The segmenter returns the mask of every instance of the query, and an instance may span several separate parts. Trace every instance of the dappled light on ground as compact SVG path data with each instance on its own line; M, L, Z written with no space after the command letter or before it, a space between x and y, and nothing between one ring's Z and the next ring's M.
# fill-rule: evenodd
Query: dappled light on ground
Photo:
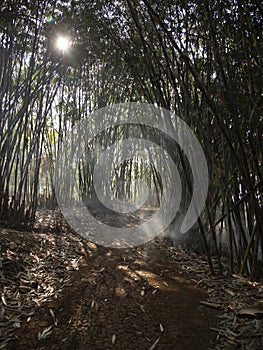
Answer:
M225 350L229 343L242 344L251 344L256 347L261 341L260 317L263 298L263 285L256 282L250 282L246 279L237 275L230 276L212 276L204 256L171 247L166 240L159 239L137 248L119 250L104 248L84 240L72 232L65 230L57 234L45 232L21 232L8 229L0 230L2 255L0 269L3 288L1 303L1 316L6 322L0 321L3 327L1 345L10 350L47 349L51 350L92 349L96 350L117 349L163 349L167 350L216 349Z

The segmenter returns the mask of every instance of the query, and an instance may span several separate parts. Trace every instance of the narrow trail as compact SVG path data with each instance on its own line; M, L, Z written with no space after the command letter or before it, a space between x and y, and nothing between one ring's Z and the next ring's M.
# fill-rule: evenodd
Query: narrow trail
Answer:
M207 296L204 290L195 286L180 267L180 263L172 259L167 250L160 248L160 243L156 241L135 249L117 250L108 249L90 244L91 253L81 260L81 265L78 271L74 271L71 276L69 285L63 289L59 296L41 305L28 323L23 323L17 334L18 339L8 345L9 350L51 349L78 350L137 349L189 350L192 349L199 350L209 349L215 340L216 333L209 329L217 324L214 311L206 308L199 304L199 300L206 300ZM40 330L43 331L49 327L50 336L38 339Z

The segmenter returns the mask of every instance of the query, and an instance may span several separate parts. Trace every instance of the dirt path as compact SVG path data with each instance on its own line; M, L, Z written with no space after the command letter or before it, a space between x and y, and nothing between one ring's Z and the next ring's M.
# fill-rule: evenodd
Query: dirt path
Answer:
M199 304L199 300L206 300L207 296L204 290L197 288L183 272L179 263L172 260L167 251L159 250L159 245L155 242L136 249L120 250L111 250L91 245L91 253L83 259L79 270L72 273L70 281L71 285L64 288L57 299L53 299L41 306L28 323L24 322L17 334L18 339L8 344L8 350L51 349L85 350L89 349L96 350L116 349L123 350L155 349L172 350L209 349L215 339L216 334L208 328L216 325L216 318L212 310L206 308ZM49 327L50 335L42 332ZM39 332L43 334L43 340L38 339Z

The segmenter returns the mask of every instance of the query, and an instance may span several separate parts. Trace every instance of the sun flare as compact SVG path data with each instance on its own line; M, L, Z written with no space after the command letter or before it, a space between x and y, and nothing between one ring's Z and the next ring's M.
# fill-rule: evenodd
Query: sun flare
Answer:
M59 36L56 41L56 46L59 50L63 52L68 51L71 45L71 42L69 38L65 36Z

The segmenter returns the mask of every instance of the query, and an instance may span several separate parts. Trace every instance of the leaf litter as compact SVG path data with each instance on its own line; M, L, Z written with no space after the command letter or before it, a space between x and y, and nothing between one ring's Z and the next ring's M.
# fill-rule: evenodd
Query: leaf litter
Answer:
M67 231L61 233L56 237L53 232L21 232L9 229L0 229L1 238L0 277L1 284L0 289L1 296L0 305L0 324L1 328L0 349L4 349L10 340L16 339L15 333L23 321L30 322L32 317L44 302L58 297L64 288L70 285L70 274L78 269L84 256L88 255L92 256L92 251L81 238ZM208 295L208 299L200 302L200 307L214 308L218 314L219 326L212 329L217 333L217 343L213 348L214 350L237 349L263 349L263 321L262 317L263 301L263 287L262 283L251 281L244 277L236 274L223 276L212 276L205 257L182 249L174 248L158 242L159 248L168 251L173 261L178 262L183 273L189 275L193 284L206 290ZM38 339L43 340L49 337L53 331L53 327L59 324L53 309L48 309L54 324L47 327L43 330L39 330ZM152 344L149 350L156 349L160 340L160 336ZM142 304L137 303L143 313L147 312ZM165 331L161 322L159 326L161 334ZM114 333L111 340L113 345L117 340ZM159 291L155 288L150 294L154 295ZM91 309L96 305L94 299L91 303ZM140 295L144 296L145 290L141 290ZM104 268L97 270L103 272Z
M169 250L173 257L174 261L180 262L183 271L190 276L192 282L206 290L208 294L208 300L199 302L202 306L215 309L218 313L219 323L219 327L215 328L211 327L217 334L217 344L212 348L213 350L240 349L248 350L263 349L263 286L262 282L256 281L252 281L245 277L237 274L226 273L223 277L218 274L211 275L205 255L201 255L181 249L170 247ZM217 260L213 257L213 261L217 273ZM224 257L221 262L224 266ZM227 264L225 264L225 271L226 269Z
M56 236L52 227L52 223L54 214L50 211L47 216L46 211L38 214L43 216L42 222L46 222L44 229L28 232L17 231L12 229L0 228L0 249L1 253L0 260L0 336L0 349L4 349L8 343L16 338L15 329L19 328L23 321L30 322L32 317L43 303L57 297L65 287L70 285L70 277L71 273L78 269L83 256L91 253L81 238L67 231L61 232ZM39 333L37 339L42 340L51 335L53 324ZM54 311L50 308L49 312L53 320L54 326L58 326L58 320L55 315Z

